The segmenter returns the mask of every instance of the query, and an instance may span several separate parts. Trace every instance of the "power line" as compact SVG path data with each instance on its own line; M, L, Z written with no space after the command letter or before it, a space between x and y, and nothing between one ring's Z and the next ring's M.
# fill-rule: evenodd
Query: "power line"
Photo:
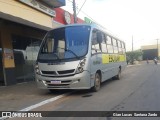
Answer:
M97 20L95 20L86 13L84 11L80 11L85 15L95 23L97 24L99 25L101 24L98 24L98 22L95 21Z
M83 4L79 10L77 14L78 16L79 12L81 12L85 15L95 23L101 26L103 26L97 23L99 22L97 22L91 17L86 13L85 12L81 10L84 5L86 2L86 0L85 0ZM68 1L72 3L74 2L70 0L66 0ZM76 8L78 9L77 5Z
M81 10L84 5L86 2L86 0L85 0L83 4L79 10L77 14L78 16L79 12L81 12L89 18L94 22L97 23L95 20L83 11ZM66 0L68 1L72 3L74 2L70 0ZM78 9L77 5L76 8L77 9Z
M81 10L86 2L86 0L85 0L81 7L77 13L77 16Z
M86 13L84 11L80 11L89 18L94 22L96 23L96 21Z
M72 3L72 8L73 6L73 1L69 0L66 0L71 3ZM78 6L75 6L77 10L78 10Z

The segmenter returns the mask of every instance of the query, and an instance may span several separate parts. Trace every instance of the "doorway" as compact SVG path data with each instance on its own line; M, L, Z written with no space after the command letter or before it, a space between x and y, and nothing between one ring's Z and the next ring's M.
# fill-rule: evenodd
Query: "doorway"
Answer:
M15 74L17 83L25 82L29 81L33 81L34 79L34 67L37 57L39 49L41 42L41 40L24 36L14 35L12 35L12 42L14 54L15 68Z
M3 54L2 49L1 39L0 40L0 86L4 86L5 85L4 78L4 71L3 73L4 69L3 71L3 66L2 59L3 59L2 56L3 58L2 52ZM1 35L0 37L1 38Z

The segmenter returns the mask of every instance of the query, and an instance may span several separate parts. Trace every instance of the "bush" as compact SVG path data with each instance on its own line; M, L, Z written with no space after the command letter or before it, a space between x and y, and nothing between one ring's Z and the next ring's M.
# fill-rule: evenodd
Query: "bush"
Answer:
M140 61L142 57L142 53L143 54L141 50L135 50L137 51L132 51L126 52L127 63L135 64L134 63L135 60Z

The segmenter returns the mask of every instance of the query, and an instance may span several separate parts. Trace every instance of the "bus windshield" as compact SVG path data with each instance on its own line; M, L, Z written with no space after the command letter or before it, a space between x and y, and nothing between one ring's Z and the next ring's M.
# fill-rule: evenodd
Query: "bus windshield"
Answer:
M48 60L56 60L73 59L78 59L86 55L88 50L89 37L90 31L90 27L88 26L69 26L71 27L66 27L55 29L47 33L46 37L45 38L43 43L42 44L39 54L39 59Z

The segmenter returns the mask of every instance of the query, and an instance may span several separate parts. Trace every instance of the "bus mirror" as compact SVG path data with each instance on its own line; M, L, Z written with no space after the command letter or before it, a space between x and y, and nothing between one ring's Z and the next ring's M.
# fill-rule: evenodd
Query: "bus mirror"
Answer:
M98 43L102 43L102 36L101 32L97 32L97 39Z

